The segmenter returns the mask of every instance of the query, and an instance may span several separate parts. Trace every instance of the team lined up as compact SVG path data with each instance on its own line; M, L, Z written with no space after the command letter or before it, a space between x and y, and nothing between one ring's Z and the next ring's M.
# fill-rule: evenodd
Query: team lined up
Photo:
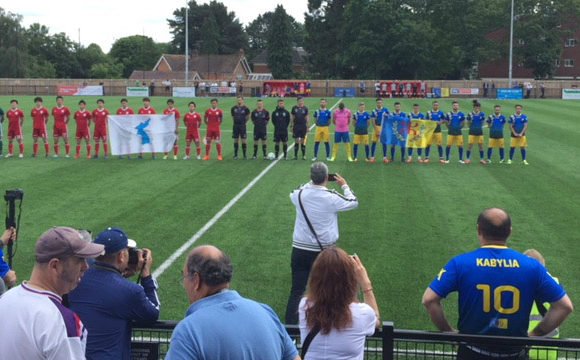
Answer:
M417 149L418 163L429 163L432 144L437 146L439 161L444 164L450 163L451 147L457 146L460 164L470 164L473 145L478 145L481 164L490 164L494 148L499 148L500 164L505 162L504 127L509 122L511 140L508 164L512 162L516 148L520 148L523 163L527 165L526 159L528 118L522 111L522 105L516 105L514 114L507 119L502 113L501 106L495 105L493 114L486 116L478 102L474 100L473 111L466 115L460 111L458 102L454 101L450 112L445 113L441 110L438 101L434 101L431 110L423 115L418 104L413 105L413 110L408 114L402 111L400 102L395 103L393 112L384 106L383 100L379 98L375 109L368 113L363 102L353 114L342 101L335 111L329 110L326 99L321 99L320 108L313 113L316 128L313 160L317 160L321 143L325 144L326 158L330 162L337 158L340 143L345 144L348 161L358 161L359 146L364 146L366 162L376 162L376 150L378 142L382 144L383 162L388 164L394 161L397 147L400 148L401 162L412 163L414 148L405 148L412 119L435 121L437 125L434 134L426 148ZM276 107L270 115L261 99L257 100L256 109L252 111L246 106L244 98L240 96L231 111L233 122L234 159L238 159L241 144L243 158L247 159L247 123L251 120L253 124L253 159L258 158L258 150L261 145L263 158L267 160L267 144L268 122L272 122L274 129L275 157L279 157L281 149L284 158L288 159L289 128L295 140L294 160L298 159L299 151L304 161L306 157L306 145L310 122L310 113L302 98L298 98L297 103L289 112L286 108L284 99L279 99ZM38 156L40 138L44 144L46 158L50 155L47 131L49 116L53 116L54 157L59 157L61 138L65 146L65 157L70 157L71 148L69 140L68 124L71 117L71 110L64 105L64 99L59 95L50 113L40 97L34 98L35 106L31 112L33 123L33 158ZM223 160L221 140L221 128L225 113L219 108L217 99L212 99L210 108L202 115L195 111L197 107L193 101L188 104L188 111L183 117L186 133L185 161L191 158L191 146L195 143L197 159L202 159L200 128L204 122L207 127L204 160L211 160L211 145L215 142L219 160ZM79 102L79 109L73 115L76 125L76 159L80 158L82 141L85 141L87 158L99 158L102 143L105 159L109 156L107 136L107 119L111 113L106 109L104 100L99 99L95 110L90 112L84 99ZM19 158L25 156L22 129L25 116L17 100L11 100L11 109L7 112L9 152L7 157L14 156L14 139L19 144ZM175 116L178 130L182 117L173 100L169 99L163 114ZM151 105L150 98L143 98L143 105L136 114L151 115L158 113ZM128 99L123 99L116 115L134 115L134 110L128 106ZM469 128L468 146L465 161L463 130L467 123ZM487 159L484 153L484 126L489 128ZM334 143L331 156L330 139L330 125L335 126ZM443 146L442 125L447 127L448 133L445 151ZM176 140L173 151L173 158L178 159L179 146ZM352 123L354 127L353 149L350 146L350 129ZM91 142L90 124L93 123L94 155ZM371 126L374 133L368 133ZM164 153L165 160L170 154Z

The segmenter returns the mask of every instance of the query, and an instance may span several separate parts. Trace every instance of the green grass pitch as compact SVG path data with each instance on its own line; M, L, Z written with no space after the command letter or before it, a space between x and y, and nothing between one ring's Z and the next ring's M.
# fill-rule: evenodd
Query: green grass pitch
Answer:
M580 144L579 103L556 100L531 100L522 102L529 117L529 166L520 165L518 151L514 165L459 165L455 148L452 163L446 166L435 163L424 165L347 163L342 148L337 162L330 164L331 171L343 174L360 200L360 209L340 215L341 238L338 244L351 253L357 253L368 268L381 310L382 319L394 321L398 328L434 329L420 303L422 292L442 266L453 256L478 247L475 224L477 214L485 207L497 206L509 209L513 218L513 235L509 244L517 250L536 248L545 255L548 267L567 289L573 301L579 299L580 281L577 265L580 261L578 226L580 182L579 162ZM32 148L30 111L34 97L19 97L21 105L27 116L25 124L26 159L0 159L0 190L19 187L25 190L24 210L15 268L20 280L28 278L33 264L33 244L40 234L50 226L63 225L100 231L108 226L120 226L143 247L152 247L156 266L160 264L195 233L271 162L232 160L231 117L226 115L224 126L224 161L122 160L86 160L30 158ZM197 244L215 244L232 256L235 269L233 287L246 296L271 305L282 316L290 286L290 252L295 211L288 198L289 191L308 180L309 161L281 161L247 194L200 239ZM163 319L181 319L188 305L179 277L184 260L183 256L159 278ZM580 318L573 315L562 329L566 337L580 337ZM504 106L504 113L511 114L515 103L482 99L483 109L488 114L496 102ZM456 296L444 303L452 321L456 321ZM235 99L222 98L219 105L228 113ZM209 98L197 98L198 110L202 113L209 105ZM160 112L164 107L166 98L153 98L153 106ZM107 107L115 111L120 98L106 97ZM471 111L471 99L461 99L462 111ZM424 112L430 108L431 100L417 100ZM450 111L451 99L441 99L442 110ZM66 98L66 104L74 110L79 98ZM0 105L7 111L10 97L0 97ZM347 106L354 110L359 99L345 99ZM414 100L403 100L403 111L409 111ZM319 99L306 99L311 110L317 107ZM179 98L176 105L185 112L187 100ZM267 109L273 110L275 99L265 99ZM55 97L45 97L45 103L52 108ZM141 99L131 98L131 105L138 109ZM313 146L310 139L306 154L312 158ZM374 106L374 99L364 99L370 111ZM97 98L86 98L92 110ZM252 109L256 100L248 97L247 102ZM385 100L386 105L392 109L394 100ZM295 103L295 99L287 99L288 108ZM339 99L329 99L330 106Z

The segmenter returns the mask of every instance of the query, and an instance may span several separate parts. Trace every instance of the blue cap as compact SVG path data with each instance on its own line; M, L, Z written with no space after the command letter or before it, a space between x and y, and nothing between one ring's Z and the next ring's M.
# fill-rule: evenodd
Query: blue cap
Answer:
M93 242L97 244L101 244L105 246L105 254L112 254L120 251L126 248L131 247L135 247L135 242L129 239L123 230L116 228L109 227L104 231L99 234Z

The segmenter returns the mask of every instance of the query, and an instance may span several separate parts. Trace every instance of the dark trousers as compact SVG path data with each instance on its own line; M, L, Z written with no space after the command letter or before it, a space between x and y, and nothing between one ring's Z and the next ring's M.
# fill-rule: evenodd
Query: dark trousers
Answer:
M314 251L310 251L299 249L293 247L291 257L292 285L287 305L285 317L285 324L298 324L298 309L301 299L304 295L309 277L310 271L315 260L320 252Z
M464 345L460 345L458 349L457 356L457 360L525 360L529 359L527 351L521 351L519 354L511 356L499 356L499 354L489 354L484 355L474 351ZM513 351L509 352L513 354Z

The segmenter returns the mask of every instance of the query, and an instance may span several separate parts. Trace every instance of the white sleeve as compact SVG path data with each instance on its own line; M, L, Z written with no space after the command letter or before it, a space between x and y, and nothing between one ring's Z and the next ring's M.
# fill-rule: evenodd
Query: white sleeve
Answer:
M358 313L352 315L358 318L362 333L366 336L370 336L374 334L376 330L376 323L377 319L374 310L370 306L365 303L356 304L356 310L354 310Z
M343 188L344 195L342 195L337 192L333 192L333 200L334 206L336 211L346 211L351 210L357 208L359 204L358 200L354 194L346 184Z
M85 359L86 341L87 333L82 323L77 324L77 328L76 331L83 332L81 336L68 336L66 327L60 315L57 315L51 322L45 322L44 328L40 329L42 334L38 340L40 347L43 351L46 359L51 360L72 359L70 360Z

